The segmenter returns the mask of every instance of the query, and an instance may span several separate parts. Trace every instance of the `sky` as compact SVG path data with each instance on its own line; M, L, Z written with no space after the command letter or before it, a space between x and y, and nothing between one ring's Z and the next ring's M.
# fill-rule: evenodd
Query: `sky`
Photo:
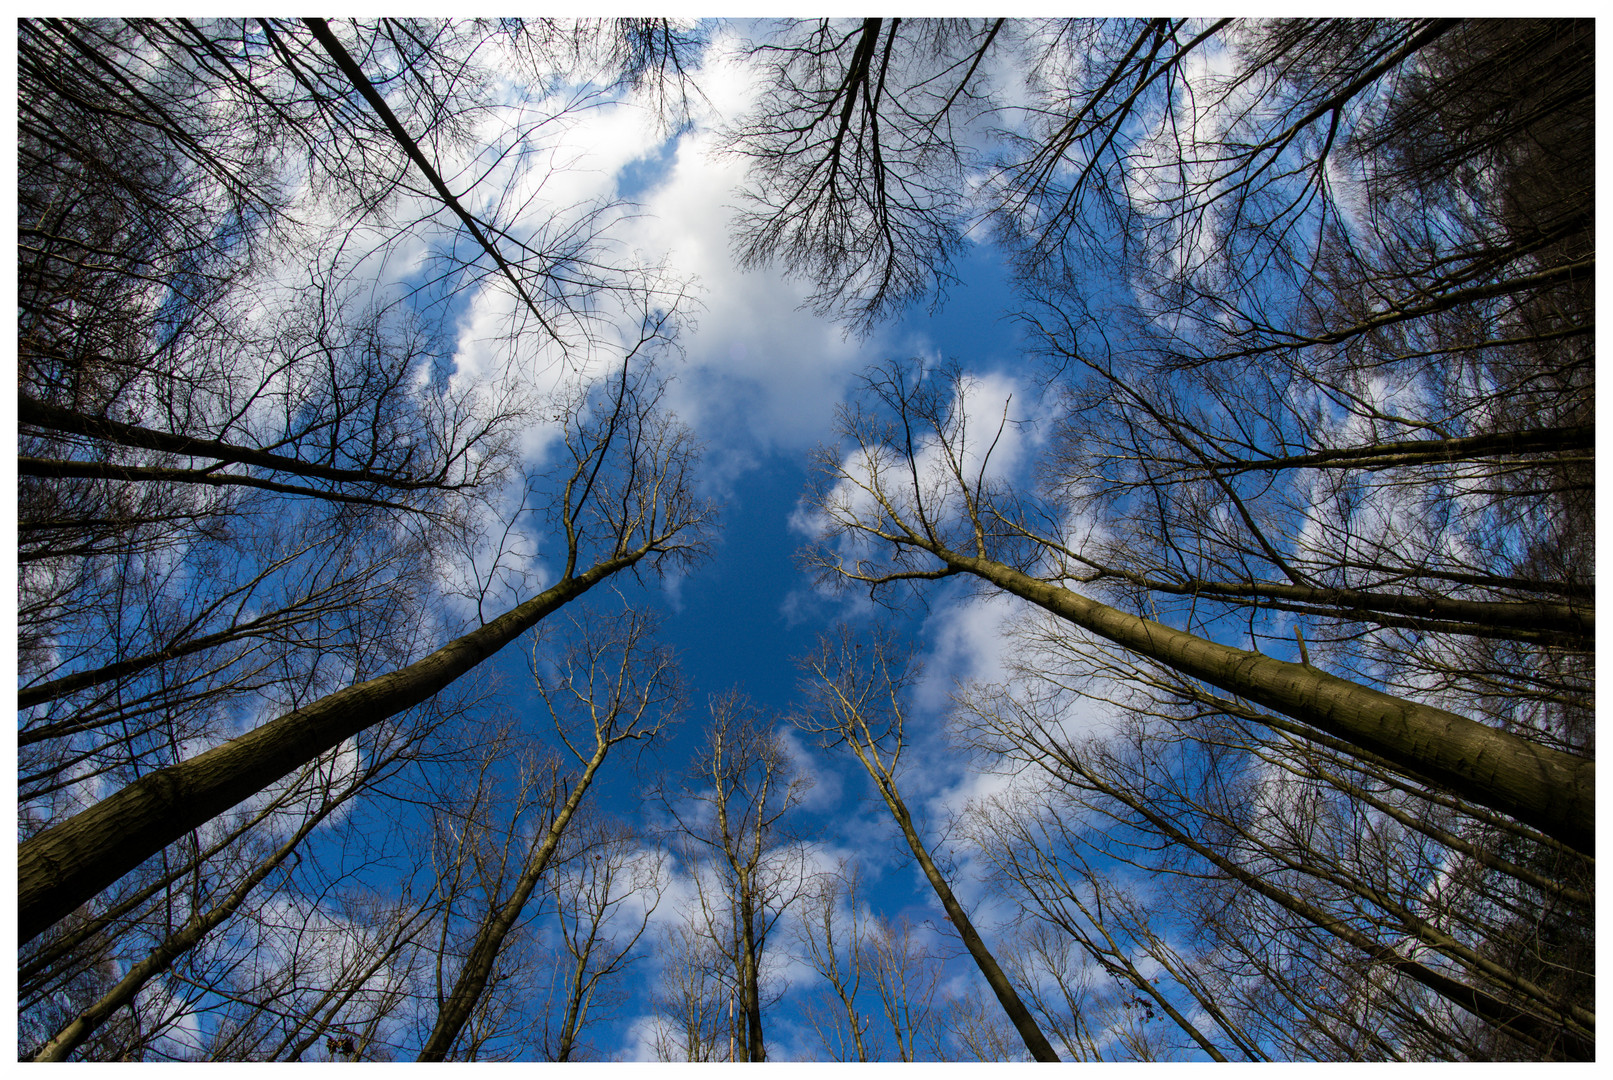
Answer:
M623 751L608 762L588 801L645 829L665 822L646 802L646 791L661 778L676 781L699 748L709 699L734 689L780 720L797 767L814 780L791 829L809 843L811 862L826 870L843 858L861 865L866 902L885 917L907 916L938 939L943 915L860 767L848 754L827 755L786 720L801 698L797 659L838 620L866 628L882 620L912 642L925 666L910 724L916 733L903 792L931 838L985 781L948 753L942 736L949 693L959 679L1001 677L999 631L1010 610L1003 601L979 602L951 584L927 590L928 603L885 612L859 593L826 590L798 566L797 553L812 536L803 504L810 451L831 437L835 411L870 365L891 360L955 361L984 381L988 413L999 415L1008 396L1028 408L1036 395L1022 362L1007 278L993 247L968 245L944 304L918 306L861 336L805 307L807 287L769 268L741 270L730 252L729 225L744 164L719 152L718 129L745 113L756 90L746 72L723 59L733 43L731 31L718 35L692 79L701 89L688 125L671 133L639 102L606 100L550 120L559 99L539 99L513 75L494 90L496 103L457 158L438 158L451 181L485 172L465 199L477 211L500 211L529 242L562 237L582 206L613 203L602 219L608 255L625 263L664 265L686 294L676 347L660 360L669 407L703 444L702 493L722 507L709 556L684 574L612 583L627 599L662 612L660 638L677 652L688 694L684 721L636 760ZM499 287L445 288L439 249L453 234L441 209L424 196L404 196L392 217L421 224L396 235L348 231L336 207L287 165L293 210L309 245L283 244L261 265L245 320L273 320L310 281L309 249L383 303L403 297L451 338L453 382L494 392L514 381L538 397L572 378L598 375L620 359L608 323L629 321L602 301L599 346L562 357L530 336L508 347L511 301ZM626 975L627 1002L589 1040L627 1059L649 1057L650 993L658 973L654 935L681 918L690 899L689 868L673 858L643 954ZM439 585L450 589L487 570L496 554L510 571L490 610L554 579L544 536L515 536L518 558L484 546L470 569L454 554L438 559ZM821 1056L792 992L767 1014L771 1058ZM524 641L487 663L476 679L501 688L501 707L534 709ZM769 951L777 986L805 990L816 977L794 958L794 916L786 916ZM961 849L954 889L986 924L998 915ZM553 430L537 424L519 440L525 467L541 468L559 450ZM507 155L511 134L539 122L527 154ZM448 595L449 621L474 617L474 608ZM966 960L949 966L951 983L978 978ZM533 903L530 917L546 923L551 911ZM497 510L512 511L513 487ZM393 812L380 803L358 814ZM364 871L385 892L384 877Z
M790 830L808 843L810 864L831 870L840 859L860 865L864 899L881 916L910 919L927 939L950 954L945 990L984 989L860 765L847 752L827 753L787 722L803 697L797 660L834 624L889 625L913 647L924 669L911 695L903 794L959 898L987 933L1011 914L954 823L969 799L1003 789L1006 777L982 772L951 747L946 732L952 692L964 682L1004 680L1004 631L1020 610L1013 599L978 597L960 582L931 583L893 610L877 608L863 592L827 590L799 566L798 552L813 536L805 495L811 451L833 437L834 414L873 364L918 359L926 367L953 362L976 381L969 407L983 417L1016 419L994 460L1023 480L1045 427L1036 375L1014 316L1016 301L997 249L972 236L953 267L957 280L935 304L919 303L861 335L807 307L808 287L773 268L741 269L733 258L729 228L745 163L721 152L721 127L744 115L758 90L750 74L727 59L736 32L719 32L691 79L700 89L688 126L670 133L640 102L604 99L554 117L573 89L542 99L512 71L467 146L438 159L471 208L513 222L509 234L532 243L562 241L581 208L610 202L601 219L609 258L667 269L685 293L676 345L660 361L669 407L704 445L700 492L722 507L709 556L685 573L612 583L627 599L662 612L660 639L677 651L687 691L685 718L642 755L615 754L589 794L589 804L647 831L667 822L646 794L659 782L676 783L700 747L708 700L734 690L779 719L798 768L813 780ZM422 223L375 245L345 232L339 212L315 189L293 187L294 209L312 244L341 240L325 257L381 301L403 296L450 337L453 384L500 392L512 386L540 397L575 377L598 376L620 360L609 323L630 321L603 298L597 347L560 356L543 334L508 340L513 302L496 281L447 290L437 247L453 239L452 224L428 196L405 196L393 217ZM589 1038L607 1057L650 1058L658 934L683 918L692 902L691 868L673 857L640 959L624 975L625 1000ZM514 553L484 544L470 567L454 552L438 560L439 584L449 590L497 565L508 569L487 608L499 612L554 579L548 537L515 521ZM817 977L795 956L795 916L787 914L771 940L769 968L784 996L765 1014L771 1058L822 1056L800 1010ZM524 642L510 646L476 673L479 684L500 686L500 707L535 712ZM283 265L268 266L255 317L270 318L307 280L303 251L286 244ZM539 469L560 450L552 426L535 425L519 439L524 466ZM519 483L488 512L489 537L500 537L499 514L514 515ZM506 154L517 131L535 133L523 154ZM447 597L450 617L473 618L474 607ZM528 917L545 926L552 913L534 901ZM385 802L355 813L392 813ZM390 883L366 870L383 893Z
M979 600L952 586L926 589L928 604L878 611L862 593L827 591L797 566L796 553L810 538L802 505L810 451L830 437L835 409L870 365L891 360L952 361L985 382L988 415L1000 415L1008 396L1028 416L1037 396L1013 314L1016 305L996 249L970 243L955 266L959 279L939 306L919 304L861 337L805 308L806 287L773 269L742 270L735 265L727 237L743 163L717 153L716 128L742 114L753 91L739 69L713 61L693 76L705 95L689 128L667 139L629 105L588 111L566 137L566 197L592 194L574 186L591 179L599 191L636 203L636 214L614 230L622 245L693 279L694 317L678 341L681 358L669 363L671 406L704 444L706 489L723 507L711 556L693 569L647 590L666 615L660 636L678 651L689 694L688 720L652 752L656 765L675 774L698 750L707 700L735 688L759 707L787 717L801 697L796 658L810 649L817 634L843 618L864 629L883 619L912 641L925 667L910 721L917 733L903 780L906 796L933 843L968 798L1001 785L1001 779L977 774L947 748L944 731L952 688L963 679L1002 679L1000 632L1013 604ZM912 861L861 767L847 753L825 754L803 733L788 733L800 767L815 780L793 828L814 844L813 859L824 868L843 858L861 864L868 903L887 917L907 916L940 942L945 924L939 904ZM798 1012L800 994L817 976L786 956L793 950L793 917L786 916L771 947L783 985L796 988L767 1013L771 1057L796 1058L822 1054ZM637 992L616 1016L625 1057L648 1057L647 989L658 974L653 950L628 975ZM968 849L954 836L936 852L958 860L954 889L985 926L1006 914L979 878ZM610 762L596 792L600 807L633 814L651 774L642 763ZM671 923L690 890L675 879L689 868L672 862L673 883L654 919ZM525 677L525 657L514 647L493 663L512 687ZM948 964L951 990L980 980L965 956ZM725 42L719 39L707 56L720 56Z

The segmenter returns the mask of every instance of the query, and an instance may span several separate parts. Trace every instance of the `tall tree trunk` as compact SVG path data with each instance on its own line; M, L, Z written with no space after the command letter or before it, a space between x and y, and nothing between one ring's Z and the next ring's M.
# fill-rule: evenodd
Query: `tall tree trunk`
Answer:
M419 1056L418 1061L443 1061L447 1055L485 989L496 959L509 932L522 913L534 888L545 872L563 836L564 832L607 754L610 744L602 743L596 750L547 832L538 850L532 855L507 900L486 918L479 929L477 938L448 998L442 1005L435 1025Z
M752 1062L766 1061L759 989L759 961L755 930L756 915L749 891L750 883L748 878L741 881L742 898L741 903L743 964L742 969L742 1003L744 1008L746 1028L746 1060Z
M19 944L26 943L179 837L219 815L361 731L430 698L542 620L611 575L641 560L642 550L599 563L581 575L568 576L534 598L404 668L336 692L195 757L148 774L78 814L18 845Z
M341 483L378 486L401 490L457 490L460 486L449 482L445 476L417 478L367 470L324 465L247 446L241 446L217 440L194 438L88 415L42 402L18 393L18 421L29 426L82 435L121 445L150 449L193 457L250 465L278 472Z
M935 892L954 927L1033 1057L1039 1062L1056 1062L1060 1060L1008 978L998 964L930 856L917 833L909 813L892 780L871 765L860 746L853 740L852 745L876 782L909 847Z
M584 989L588 959L587 954L577 958L574 970L572 988L568 996L555 1056L557 1062L568 1062L574 1049L581 1022L581 1010L585 993Z
M1451 789L1467 799L1515 817L1589 856L1594 853L1594 763L1437 708L1414 703L1325 673L1308 665L1287 662L1210 641L1119 610L1040 580L993 560L964 556L934 544L929 550L955 571L971 573L1082 628L1177 671L1253 701L1372 752Z

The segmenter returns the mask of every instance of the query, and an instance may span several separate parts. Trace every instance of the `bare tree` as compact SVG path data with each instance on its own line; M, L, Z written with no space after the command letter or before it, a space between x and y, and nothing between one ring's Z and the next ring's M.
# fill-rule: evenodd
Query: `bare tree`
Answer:
M826 449L819 457L820 478L812 499L821 516L822 538L811 557L827 578L875 585L969 575L1127 650L1293 718L1308 727L1454 789L1465 798L1507 813L1581 851L1589 847L1595 766L1578 756L1442 709L1401 698L1313 667L1226 645L1105 604L1057 582L1080 582L1083 573L1066 563L1080 559L1064 545L1025 526L1011 494L987 474L992 449L1005 425L988 428L985 442L971 441L961 376L919 383L912 369L895 367L870 377L865 404L843 411L841 432L850 452ZM844 537L871 554L842 556L835 543ZM1054 562L1041 576L1027 572L1042 557ZM937 458L920 463L921 449Z
M978 80L983 62L1004 27L1004 20L869 19L797 22L749 51L766 78L760 106L729 133L729 147L750 164L737 226L736 249L742 265L778 264L814 285L813 304L821 313L843 315L864 329L927 293L938 292L951 277L950 261L963 243L965 138L987 106Z
M582 772L563 776L556 769L542 787L549 793L541 827L535 828L529 848L517 863L519 870L501 900L490 890L488 908L452 987L439 1004L437 1020L420 1053L420 1060L444 1060L486 988L498 953L561 846L565 833L611 749L620 743L653 739L672 720L681 705L675 667L670 654L652 646L653 622L644 615L629 611L619 617L576 624L576 631L554 673L538 671L538 689L550 711L559 737ZM561 1050L568 1054L575 1037L586 990L579 988L560 1040ZM579 986L587 975L588 953L580 957ZM506 830L512 837L517 831L512 823Z
M1243 1054L1269 1039L1274 1007L1268 999L1248 1014L1212 960L1187 962L1154 932L1124 891L1092 874L1080 849L1184 877L1184 894L1162 893L1167 908L1220 912L1196 923L1210 929L1205 955L1245 969L1257 959L1267 986L1298 1015L1280 1041L1321 1056L1398 1056L1394 1042L1433 1057L1475 1056L1475 1021L1548 1057L1581 1055L1588 1048L1595 1017L1572 993L1492 960L1489 943L1515 918L1551 919L1551 908L1488 869L1481 875L1510 900L1507 914L1492 926L1493 902L1467 892L1469 879L1412 799L1318 774L1313 763L1332 755L1304 741L1261 740L1257 729L1173 711L1163 703L1145 714L1135 693L1126 708L1148 718L1102 740L1062 735L1054 697L997 691L968 699L968 710L1000 733L999 746L1055 780L1047 804L997 810L988 831L1008 879L1022 884L1040 918L1067 931L1098 959L1137 985L1135 975L1114 964L1114 953L1145 949ZM1316 951L1321 966L1305 978L1271 981L1271 959L1258 959L1256 941L1290 939L1295 949ZM1196 1027L1156 989L1144 992L1205 1050L1219 1038ZM1344 757L1332 766L1346 774L1361 764ZM1264 926L1241 924L1234 911ZM1558 958L1577 965L1571 951Z
M546 1015L542 1043L545 1059L557 1061L584 1060L595 1051L584 1039L587 1027L608 1017L611 1006L620 1004L621 992L614 988L639 957L636 951L663 896L666 879L664 852L647 847L635 830L597 816L568 832L568 852L556 867L552 884L560 939L555 985L560 1003L558 1023L551 1026L552 1017Z
M771 930L806 888L802 852L784 823L811 780L796 773L775 724L735 690L713 699L705 747L696 758L682 787L661 796L675 827L680 857L692 874L701 908L692 931L707 938L726 962L736 1024L733 1060L765 1061L763 963Z
M870 972L894 1046L896 1061L908 1062L940 1058L937 993L944 973L943 962L948 956L924 927L917 926L903 915L892 921L878 916L869 927L868 955Z
M615 573L648 560L653 566L697 556L710 510L692 495L692 449L687 434L654 411L659 389L642 375L625 373L592 397L578 399L564 417L569 462L555 479L553 513L558 531L565 537L566 564L557 584L408 666L332 694L198 756L146 776L85 811L27 841L20 851L23 935L26 940L182 834L355 733L433 695L565 604Z
M147 983L171 966L177 957L189 951L207 934L230 918L257 886L277 870L317 826L373 781L378 769L373 765L339 789L331 785L332 762L322 760L306 773L324 774L326 789L314 810L280 846L208 909L196 912L164 940L154 951L128 971L119 982L60 1031L32 1057L37 1061L63 1061L108 1018L129 1004ZM304 785L295 783L281 802L308 797L298 789Z
M52 853L40 882L68 883L81 865L102 868L24 930L28 938L169 842L71 820L98 786L133 800L143 778L188 785L196 753L225 742L265 714L294 714L332 694L411 667L430 649L435 551L476 541L514 461L513 435L536 418L537 395L520 384L538 334L504 342L506 376L485 385L449 377L445 305L459 294L509 288L518 302L512 329L529 324L580 369L630 321L622 353L643 357L669 338L678 298L655 270L594 258L613 213L601 204L532 215L497 193L518 174L481 168L466 137L489 107L494 68L514 53L541 67L576 28L382 21L341 26L273 20L47 21L19 27L23 86L19 324L23 576L20 582L25 838L104 835L108 852ZM649 407L626 370L607 396L549 403L584 461L572 480L543 491L571 542L569 580L594 537L581 503L605 493L614 467L672 449L678 435L625 420L584 431L594 410ZM295 750L247 752L257 764L207 793L176 789L150 806L182 833L347 738L332 730ZM611 31L628 80L644 81L684 43L671 27L634 24ZM363 266L419 241L436 269L415 285L382 280ZM586 100L526 115L499 137L534 147ZM393 78L379 108L355 55ZM364 724L435 692L419 683ZM526 612L532 618L576 592L573 581ZM618 489L605 516L634 513L633 497ZM350 696L326 703L352 719L362 712ZM581 444L596 436L612 467ZM158 805L195 807L188 822Z
M844 626L837 639L821 636L816 650L801 662L809 677L810 710L797 719L798 725L823 737L826 746L848 745L874 782L914 858L925 875L954 928L1033 1057L1041 1062L1059 1059L935 863L896 785L895 776L906 741L904 708L900 700L917 673L889 636L874 636L866 645ZM893 1009L884 982L879 983L888 1013ZM904 927L897 933L905 949L911 933ZM886 926L884 942L888 953L894 946ZM904 1046L898 1035L898 1050L909 1054L912 1045Z
M802 902L804 913L798 932L809 963L828 984L833 1002L821 1007L815 1002L802 1006L827 1052L836 1060L870 1061L869 1018L864 1015L857 999L867 967L865 933L869 916L860 892L858 870L843 863L834 873L815 876Z
M206 1013L221 996L238 1002L263 1001L235 950L265 914L319 894L311 868L318 863L367 865L377 861L373 845L356 840L365 803L437 760L451 739L444 734L483 702L467 685L343 744L234 811L202 825L114 891L85 906L24 951L19 972L19 1010L24 1019L24 1052L47 1061L74 1056L139 1059L178 1039L187 1014ZM103 986L98 997L75 1005L67 1022L48 1020L84 969L114 964L120 975ZM139 1035L110 1044L99 1029L125 1015L138 1018ZM48 1023L56 1034L46 1041L37 1030Z
M665 1013L655 1033L655 1050L659 1061L732 1061L738 1040L733 1017L734 977L722 954L718 938L688 919L668 926L659 941L662 964L660 978L654 999Z

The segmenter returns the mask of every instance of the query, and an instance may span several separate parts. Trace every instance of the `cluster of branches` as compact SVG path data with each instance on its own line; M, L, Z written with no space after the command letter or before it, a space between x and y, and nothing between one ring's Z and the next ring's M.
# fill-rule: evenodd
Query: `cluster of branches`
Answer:
M661 788L659 801L667 819L666 835L672 851L692 882L696 902L665 933L661 984L656 998L666 1020L656 1034L656 1055L663 1060L760 1062L767 1060L764 1009L778 999L769 986L767 963L773 930L804 894L808 881L804 848L791 833L789 819L812 780L796 771L776 718L752 705L737 689L712 698L706 736L681 783Z
M537 690L554 728L548 737L531 724L487 719L490 695L438 695L421 708L419 723L375 727L250 803L199 827L147 867L36 940L23 963L24 1045L35 1060L62 1060L72 1053L113 1059L299 1060L322 1046L329 1059L487 1060L510 1056L568 1060L589 1055L587 1029L609 1015L664 881L656 847L584 802L613 748L655 739L678 717L682 697L672 657L653 642L654 620L630 610L573 617L564 633L535 641Z
M1013 255L1051 427L1030 477L1001 460L1014 405L980 416L981 387L959 369L890 364L871 372L818 459L816 568L882 597L956 578L1024 602L1013 683L960 694L959 727L1013 781L972 813L974 841L1024 915L987 944L899 790L910 668L889 641L826 640L805 663L812 700L799 725L857 757L994 999L954 1003L950 1030L976 1056L1432 1059L1585 1058L1594 1052L1593 61L1591 24L1554 21L865 20L791 25L751 50L769 89L729 141L753 165L735 244L745 263L780 262L813 285L816 305L863 328L944 287L964 236L989 227ZM658 894L659 864L583 802L611 747L656 735L677 708L676 684L638 616L588 625L536 674L559 738L551 757L525 732L468 733L483 704L464 676L616 573L683 565L702 554L713 511L695 496L696 447L665 411L650 357L674 333L676 297L656 272L605 259L606 205L532 211L522 173L568 113L626 87L680 117L689 35L666 23L309 21L31 21L19 25L19 895L22 1050L27 1056L282 1058L577 1056L650 918L621 917L628 889ZM808 898L807 954L833 992L821 1029L840 1057L936 1056L934 955L903 925L859 931L855 885L812 882L785 818L802 791L776 724L735 696L715 701L708 741L686 783L661 798L699 899L666 951L662 1056L765 1061L769 935ZM503 314L509 334L490 385L457 374L443 318L458 298ZM472 556L474 626L437 603L444 551ZM513 110L491 97L497 71L519 73L542 106ZM540 532L554 573L538 588L512 545ZM866 972L895 1042L881 1050L857 1001ZM547 468L521 471L521 437L539 424L553 435ZM576 376L542 400L524 378L558 357ZM390 293L365 286L395 259L422 267ZM512 116L491 150L467 143L489 118ZM366 885L385 864L398 890Z

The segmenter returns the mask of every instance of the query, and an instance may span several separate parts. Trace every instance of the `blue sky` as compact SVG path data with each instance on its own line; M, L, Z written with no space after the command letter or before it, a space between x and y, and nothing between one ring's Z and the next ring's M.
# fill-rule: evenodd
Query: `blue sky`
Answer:
M744 276L743 296L766 295L773 310L794 327L812 326L815 341L832 345L840 376L833 390L800 403L815 421L774 427L762 418L789 411L800 368L818 361L787 332L731 338L722 328L747 316L726 310L723 288L706 288L700 322L681 342L687 358L669 365L676 387L703 420L695 426L717 467L711 484L723 510L711 556L689 573L647 588L645 599L666 613L660 636L678 651L689 694L688 719L670 737L662 736L636 769L626 759L610 763L594 795L600 808L635 817L644 786L658 765L676 775L698 750L707 700L736 687L758 706L785 716L799 705L801 675L794 660L811 649L817 634L842 619L867 629L877 620L895 626L914 642L927 667L913 725L930 732L931 746L916 746L910 757L931 766L910 776L908 795L915 809L928 805L932 836L940 833L946 806L957 808L969 785L960 762L948 762L939 742L953 680L992 674L1000 600L989 613L955 587L931 588L929 608L876 609L860 591L827 593L798 565L797 554L808 538L795 522L809 480L807 454L816 442L830 438L829 413L864 365L907 357L957 361L974 373L1025 377L1027 393L1034 390L1027 361L1020 355L1013 296L994 248L970 248L957 267L960 282L937 311L920 304L865 339L845 338L841 330L798 309L798 288L763 270ZM805 735L791 734L816 782L793 826L820 846L826 864L841 855L860 860L868 904L889 919L904 915L941 933L941 912L859 764L847 753L825 754ZM798 970L799 985L767 1014L776 1053L806 1056L822 1053L797 1013L800 993L813 987ZM653 203L673 156L664 153L626 168L635 196ZM526 657L513 646L495 662L512 688L525 678ZM652 951L631 975L645 992L657 973ZM950 978L960 983L979 979L965 957L952 961ZM780 955L795 949L788 919L773 946ZM980 898L978 881L955 881L960 896ZM630 1006L619 1019L626 1028L644 1018Z
M1081 352L1096 387L1150 380L1137 403L1165 427L1152 405L1179 393L1197 443L1199 432L1269 428L1247 438L1222 434L1221 452L1266 440L1278 447L1378 442L1402 413L1439 418L1447 408L1436 365L1344 365L1341 386L1360 376L1363 388L1334 394L1331 378L1299 369L1313 360L1303 356L1292 371L1295 387L1255 365L1170 365L1149 341L1156 332L1188 342L1184 355L1271 308L1274 328L1307 316L1297 295L1329 299L1327 275L1224 226L1217 194L1177 205L1165 187L1175 170L1202 178L1220 168L1216 155L1258 129L1268 104L1257 107L1256 80L1231 80L1200 113L1196 81L1231 72L1237 51L1220 39L1191 54L1180 69L1184 94L1179 112L1143 94L1117 144L1123 144L1126 227L1142 229L1139 250L1160 262L1149 270L1139 260L1111 266L1099 254L1108 247L1100 220L1082 250L1066 293L1051 284L1040 301L1020 300L998 250L983 233L966 238L952 269L958 278L932 306L921 301L859 334L813 310L810 284L789 278L775 265L740 269L730 220L743 199L747 160L725 150L728 133L757 104L761 76L741 58L742 37L766 32L762 24L709 24L712 39L689 73L697 91L687 118L672 123L644 93L603 78L591 83L563 58L518 63L486 26L449 21L439 27L452 42L473 49L490 76L484 107L458 114L465 118L461 140L422 136L425 152L463 207L493 226L488 234L527 266L526 286L543 291L536 305L490 267L484 239L472 245L435 191L411 178L371 205L372 192L340 187L316 153L293 155L265 166L282 185L286 213L250 264L229 280L229 338L203 335L196 355L178 349L173 381L206 383L212 351L222 354L216 401L252 438L282 432L274 401L287 402L287 417L337 375L308 374L336 356L320 332L305 346L307 324L298 321L326 304L352 316L361 308L386 310L399 326L416 319L425 329L429 363L400 364L398 384L413 378L420 402L469 404L465 413L520 417L499 482L464 503L467 541L441 530L428 546L398 542L404 533L379 526L354 543L372 543L385 556L355 561L358 581L391 585L387 567L405 564L397 579L412 592L404 604L408 623L379 635L355 616L357 589L344 598L341 616L363 647L349 654L323 631L305 648L319 679L291 690L256 687L168 724L125 736L134 771L193 756L211 743L285 714L298 692L310 699L418 657L553 584L564 552L553 512L555 476L565 474L568 434L587 410L575 404L628 368L664 380L659 409L683 424L702 448L696 493L720 508L707 553L692 566L619 576L540 628L540 643L582 609L616 613L623 603L656 610L660 641L677 652L686 689L680 720L652 743L622 746L607 761L586 805L635 829L640 868L655 864L659 900L636 961L619 983L620 998L586 1040L606 1057L649 1058L663 1018L653 997L676 927L695 915L702 877L694 860L667 839L669 820L698 812L698 793L661 797L687 780L709 718L708 703L733 691L779 722L794 766L814 783L787 824L788 848L813 872L852 864L861 870L862 898L877 916L910 920L922 940L947 955L942 997L955 1000L983 988L858 762L844 749L824 752L812 736L788 725L804 699L797 662L822 631L889 626L924 665L907 704L907 746L900 786L925 836L990 943L1008 936L1015 918L1013 887L985 872L995 838L1009 834L1005 820L982 826L980 848L968 837L968 808L1044 781L1043 797L1015 812L1072 821L1082 839L1025 839L1024 850L1038 856L1128 836L1123 815L1106 817L1054 768L1010 774L1014 756L1038 754L1008 735L996 769L968 755L949 739L956 694L1012 678L1015 661L1036 668L1020 696L1049 702L1044 722L1071 738L1105 732L1116 715L1134 719L1139 732L1173 708L1150 712L1147 662L1129 676L1125 660L1107 664L1103 645L1002 592L966 584L972 576L918 582L883 593L890 607L878 607L858 588L835 590L814 579L798 559L830 513L804 500L815 450L842 470L832 478L833 495L850 494L838 510L853 519L873 500L855 488L879 457L878 435L863 440L863 451L835 444L837 412L857 397L865 374L877 364L923 379L945 364L961 374L955 405L968 418L966 440L956 426L940 440L966 460L993 443L988 480L1024 497L1025 520L1057 535L1042 553L1059 565L1044 572L1069 583L1071 565L1099 566L1110 538L1123 565L1142 560L1260 563L1229 506L1237 508L1275 566L1282 563L1261 530L1293 543L1299 562L1333 568L1330 545L1403 548L1409 561L1420 547L1441 551L1456 532L1420 518L1457 500L1390 475L1376 494L1273 481L1254 475L1196 489L1191 478L1128 487L1127 464L1174 469L1168 450L1163 460L1121 394L1082 397L1087 374L1075 369L1054 389L1017 320L1020 303L1046 302L1056 319L1078 319L1086 308L1100 319L1055 343ZM448 731L473 737L513 717L520 737L494 752L477 743L449 769L428 762L418 773L428 783L369 792L317 832L304 851L312 856L285 888L265 886L261 909L286 921L237 917L185 962L261 967L258 978L310 958L318 966L378 923L345 907L377 898L386 903L409 894L404 877L431 878L413 890L434 896L442 881L440 852L471 835L490 839L486 849L520 860L543 800L531 797L513 818L501 803L479 830L476 812L485 803L468 797L477 776L493 776L510 794L558 744L528 672L530 640L510 646L441 696L486 693L476 715ZM106 580L138 597L132 602L67 601L25 679L36 681L157 634L158 609L231 587L230 574L249 574L256 565L248 547L281 542L278 528L310 552L347 550L329 541L323 502L289 502L282 518L238 543L236 536L169 542L138 568L162 580L148 587L128 567L110 570ZM771 1059L822 1057L803 1006L822 984L801 955L796 908L781 916L768 948L767 1042ZM1300 617L1201 600L1197 586L1178 602L1165 587L1151 603L1160 622L1186 621L1197 633L1278 656L1301 658ZM1050 101L1035 84L1043 75L1055 97L1063 65L1087 63L1085 46L1047 52L1049 68L1022 71L1026 51L997 48L981 70L994 84L990 113L937 115L957 120L959 138L997 138L983 124L1031 125L1027 118ZM526 930L508 945L514 972L502 1000L539 1009L556 963L541 948L554 932L552 899L536 897L526 912ZM1157 906L1156 930L1192 950L1208 939L1202 933L1179 934L1202 893L1165 893L1172 866L1148 876L1093 854L1123 907L1131 898L1178 896ZM1415 696L1424 691L1420 659L1404 668L1374 659L1375 640L1351 630L1325 655L1326 641L1311 643L1321 662L1363 682ZM27 794L29 824L98 801L127 778L117 771L40 772L49 783ZM1134 986L1090 963L1093 997L1075 1011L1100 1043L1142 1019L1122 1010L1142 1000L1124 997L1163 981L1133 972ZM1278 821L1289 784L1283 751L1249 753L1260 796L1235 803L1256 817ZM1001 177L973 164L938 185L942 202L958 194L948 184L980 194L980 204L991 202ZM350 770L390 726L378 723L321 758L334 772ZM1243 244L1266 261L1238 287L1214 284L1217 251L1237 260ZM1376 232L1351 219L1351 207L1365 206L1351 175L1313 172L1337 188L1350 227L1370 249ZM416 1027L431 1024L430 948L409 975ZM1164 760L1191 770L1211 761L1198 734L1182 739ZM276 795L275 784L198 830L206 839ZM912 484L945 456L922 432L914 439ZM175 1023L175 1054L211 1020L204 1011L182 1011ZM118 939L119 963L144 954L155 920ZM240 242L238 222L214 223L211 204L197 213L228 242L224 262L249 245ZM1209 284L1213 303L1161 302L1176 284ZM172 403L131 390L130 417L141 424ZM418 1051L419 1038L396 1023L382 1039L401 1058ZM480 917L473 887L454 921L454 933L468 937ZM1035 483L1039 466L1057 473L1067 498L1041 498ZM940 77L911 80L886 101L920 101ZM385 46L364 54L377 86L389 86ZM303 567L294 559L266 577L261 600ZM1128 610L1133 600L1106 589L1107 570L1081 578ZM1128 956L1146 957L1141 933L1121 928ZM154 982L143 991L156 1009L177 981ZM1293 235L1306 235L1321 219L1309 200ZM949 494L922 496L944 519L957 504ZM1285 137L1275 143L1277 157L1311 152ZM394 447L416 447L420 432L403 427ZM1057 938L1081 967L1078 934ZM129 640L101 623L142 623ZM221 109L223 137L234 138L236 114ZM1525 529L1507 555L1518 556L1535 542ZM1111 424L1077 447L1084 423ZM302 922L319 928L302 938L284 928ZM1073 169L1077 149L1059 149L1061 166ZM364 208L339 203L331 191L344 191ZM908 147L916 170L932 159ZM1172 1031L1168 1053L1181 1053L1183 1040ZM530 1054L531 1043L511 1042L510 1052ZM1279 954L1290 947L1279 933L1270 944ZM238 32L245 56L253 24ZM1159 514L1131 511L1157 499ZM43 722L38 710L25 712L24 725ZM1158 992L1187 1000L1180 984ZM1253 513L1238 502L1246 483ZM1048 441L1055 433L1071 436L1066 446ZM643 342L646 325L666 328ZM1117 368L1103 372L1104 349ZM859 541L834 549L838 557Z

